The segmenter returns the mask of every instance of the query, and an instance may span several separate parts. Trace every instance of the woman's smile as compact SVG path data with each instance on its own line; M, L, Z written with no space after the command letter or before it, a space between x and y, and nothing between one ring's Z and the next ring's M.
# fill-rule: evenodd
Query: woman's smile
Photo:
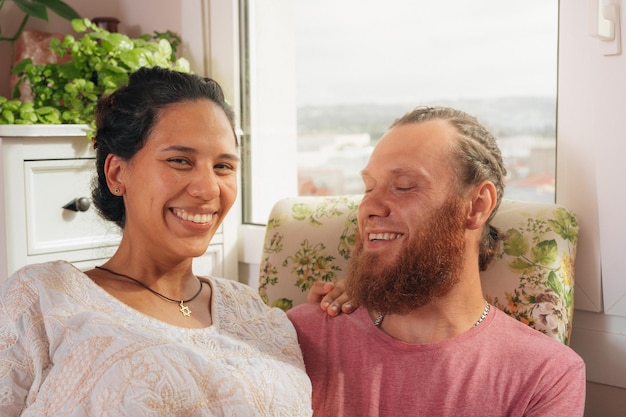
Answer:
M172 208L171 211L174 215L181 219L185 221L192 222L198 224L205 224L212 223L212 220L214 213L199 213L201 212L193 213L193 212L178 208Z

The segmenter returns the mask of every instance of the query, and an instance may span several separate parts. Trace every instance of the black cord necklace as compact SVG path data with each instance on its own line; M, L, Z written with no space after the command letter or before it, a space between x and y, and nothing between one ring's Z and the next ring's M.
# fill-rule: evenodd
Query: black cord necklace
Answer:
M186 300L176 300L168 297L152 289L142 282L134 278L124 274L118 273L104 267L99 266L95 266L95 268L102 270L114 275L125 278L142 287L148 290L159 297L167 301L179 304L180 306L180 310L184 317L188 317L191 315L191 311L188 306L184 305L184 303L188 303L196 299L201 292L203 287L203 282L199 279L200 286L198 290L195 295L190 298Z

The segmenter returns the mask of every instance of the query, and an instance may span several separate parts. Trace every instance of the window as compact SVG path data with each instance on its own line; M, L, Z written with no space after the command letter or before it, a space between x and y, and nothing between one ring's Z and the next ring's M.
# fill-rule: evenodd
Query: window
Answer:
M558 0L491 0L431 2L408 0L295 0L278 0L270 2L252 2L242 9L247 12L248 27L245 78L248 91L244 130L247 134L244 146L251 158L244 182L244 220L253 223L264 223L273 202L286 195L361 193L362 189L359 172L365 164L373 146L394 119L418 105L449 105L476 115L498 138L509 172L506 197L527 200L554 201L558 11Z

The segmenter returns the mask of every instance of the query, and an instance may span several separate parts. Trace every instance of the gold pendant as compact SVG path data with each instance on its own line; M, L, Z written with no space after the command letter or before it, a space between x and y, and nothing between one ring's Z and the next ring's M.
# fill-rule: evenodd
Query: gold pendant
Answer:
M188 307L183 304L183 301L181 301L180 304L180 312L184 315L182 316L188 317L191 315L191 311Z

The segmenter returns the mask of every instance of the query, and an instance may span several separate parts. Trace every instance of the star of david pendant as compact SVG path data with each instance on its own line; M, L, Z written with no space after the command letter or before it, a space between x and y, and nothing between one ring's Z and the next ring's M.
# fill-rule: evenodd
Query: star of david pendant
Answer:
M180 312L181 312L183 316L188 317L191 315L191 311L187 305L186 307L183 303L183 301L181 301L180 304Z

